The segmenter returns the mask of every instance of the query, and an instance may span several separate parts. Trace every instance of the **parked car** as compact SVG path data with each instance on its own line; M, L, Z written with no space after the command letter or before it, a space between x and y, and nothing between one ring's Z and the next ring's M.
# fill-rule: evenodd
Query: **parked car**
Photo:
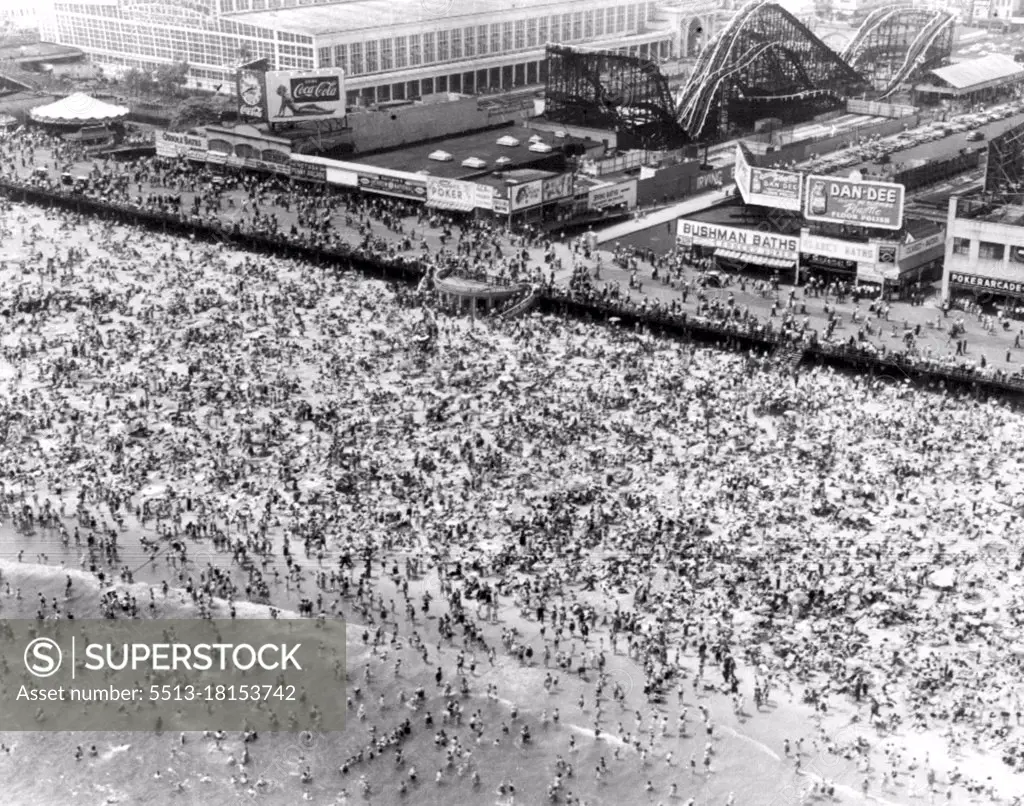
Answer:
M966 139L968 141L979 141L984 139L985 137L984 133L979 130L975 130L967 134Z

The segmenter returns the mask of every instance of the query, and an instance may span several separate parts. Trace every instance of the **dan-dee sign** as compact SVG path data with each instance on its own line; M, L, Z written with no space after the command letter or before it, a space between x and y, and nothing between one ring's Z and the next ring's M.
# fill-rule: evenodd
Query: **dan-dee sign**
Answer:
M954 272L950 276L950 282L958 285L982 290L1020 295L1024 295L1024 282L1004 280Z
M743 229L680 219L678 223L677 237L681 244L695 244L704 246L742 249L746 248L755 249L760 253L786 260L797 260L800 242L798 238L759 231Z
M752 167L750 177L749 204L773 207L795 211L799 211L801 207L803 177L799 173L774 169Z
M623 183L591 189L588 195L588 207L593 210L599 210L621 205L625 205L628 210L636 207L637 197L637 183L634 179Z
M427 181L427 193L426 198L428 206L440 209L467 211L474 209L476 202L475 183L439 177L430 177Z
M854 180L815 175L807 177L807 189L804 202L804 215L807 220L894 230L902 228L905 190L903 184Z
M265 73L266 98L268 121L272 123L294 122L344 118L346 97L344 85L344 70L332 68L323 68L313 72L273 71Z
M206 159L208 148L208 141L206 137L165 131L157 131L156 136L156 155L166 157L185 157L202 161Z
M878 248L876 244L852 242L839 239L813 235L802 233L800 239L800 249L801 253L817 255L840 259L862 264L875 264L878 260Z
M755 167L751 163L748 151L742 144L737 144L734 170L737 189L746 204L772 207L797 211L801 210L802 186L802 175L795 172Z

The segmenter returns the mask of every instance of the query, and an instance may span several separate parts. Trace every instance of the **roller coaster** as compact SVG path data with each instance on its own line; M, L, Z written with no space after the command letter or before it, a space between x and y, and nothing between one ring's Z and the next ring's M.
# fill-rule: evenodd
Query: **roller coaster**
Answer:
M842 55L845 62L869 79L880 100L887 98L915 75L941 65L951 54L956 18L951 12L901 8L883 8L872 12L864 22Z
M760 119L776 119L786 123L798 123L843 107L848 98L862 95L881 101L921 74L942 64L951 55L955 18L950 12L900 7L880 9L870 14L842 54L834 51L791 14L771 0L749 0L699 56L688 80L674 97L655 62L616 53L553 45L547 47L546 115L553 121L617 130L620 147L670 148L685 143L714 141L753 129Z
M546 116L550 119L565 123L618 131L618 144L624 148L673 148L687 143L689 138L675 119L675 104L667 81L655 63L649 60L611 52L549 44L546 51L548 70L545 98Z
M769 0L750 0L700 55L690 77L677 96L676 119L692 140L715 140L752 127L759 118L775 118L794 123L840 107L848 97L864 94L876 99L885 99L921 72L938 66L951 55L955 18L952 13L903 7L880 9L870 14L842 55L836 53L787 11Z

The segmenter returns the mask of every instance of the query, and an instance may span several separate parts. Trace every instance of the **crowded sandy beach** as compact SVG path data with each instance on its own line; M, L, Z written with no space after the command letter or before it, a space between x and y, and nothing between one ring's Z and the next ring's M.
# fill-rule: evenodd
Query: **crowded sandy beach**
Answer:
M0 734L0 773L9 803L347 803L786 804L799 802L1012 803L1024 792L1020 739L1022 508L1021 415L1007 402L949 395L822 369L781 373L769 358L700 348L633 330L542 315L474 320L437 311L426 293L307 263L5 201L0 256L0 499L0 616L6 618L267 617L269 609L347 620L349 728L338 734L261 734L256 742L231 734ZM480 231L454 224L446 240L481 243ZM530 256L510 273L541 271Z

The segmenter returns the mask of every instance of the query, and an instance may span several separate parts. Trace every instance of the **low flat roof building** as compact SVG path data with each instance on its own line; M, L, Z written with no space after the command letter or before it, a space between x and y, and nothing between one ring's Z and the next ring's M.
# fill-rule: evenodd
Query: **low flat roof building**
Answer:
M990 96L1014 86L1024 84L1024 64L1016 63L1012 57L1000 54L992 54L987 56L953 64L930 71L930 81L915 86L915 92L938 99L954 99L975 100Z
M350 160L393 170L428 173L433 176L457 179L476 177L501 169L507 165L509 169L543 165L544 169L561 171L564 167L564 147L569 144L580 143L587 152L604 151L604 144L570 137L558 139L549 132L510 126L447 139L408 146L381 153L356 156Z

